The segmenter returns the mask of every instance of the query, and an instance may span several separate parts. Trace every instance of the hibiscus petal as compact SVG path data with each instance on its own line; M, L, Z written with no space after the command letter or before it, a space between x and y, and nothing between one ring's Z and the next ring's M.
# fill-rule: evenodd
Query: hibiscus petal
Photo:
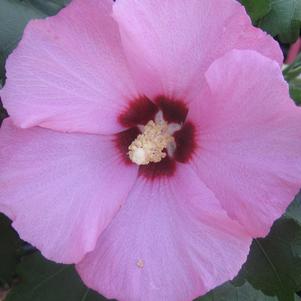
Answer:
M116 150L111 136L72 134L64 134L41 128L35 128L24 130L13 127L11 120L5 120L0 131L0 164L1 168L0 183L0 207L13 221L13 225L23 239L31 243L40 249L45 256L58 262L70 263L79 261L85 253L94 249L96 241L99 235L119 209L136 179L137 169L134 165L129 166L125 165Z
M126 100L136 94L133 83L128 71L119 36L118 26L111 16L113 2L109 0L74 0L67 8L62 10L58 15L44 20L37 20L30 22L25 31L24 36L18 47L9 58L7 62L7 81L5 87L1 93L2 100L10 115L18 126L25 128L36 125L63 131L78 131L92 133L111 133L122 128L117 121L117 116L120 112L122 106L126 106Z
M199 94L204 73L213 60L221 56L231 49L253 49L275 60L281 65L283 57L278 45L272 38L262 31L252 26L250 19L242 5L233 0L185 0L181 1L175 0L128 0L126 1L117 1L113 9L114 17L120 25L121 37L132 69L140 89L150 97L154 97L159 93L176 98L193 99Z
M250 232L253 237L266 236L274 220L280 216L298 191L301 185L301 158L300 154L301 146L301 111L289 97L288 86L284 80L280 68L276 63L254 51L245 51L233 50L213 63L206 74L207 79L210 90L191 105L188 116L197 126L199 150L195 157L193 163L200 178L214 193L230 216L236 219Z
M77 268L85 283L89 286L110 298L115 298L121 301L126 300L170 300L177 301L190 300L206 292L212 288L235 276L246 259L251 241L250 237L237 222L231 220L225 213L214 196L201 182L189 166L179 164L177 175L171 178L153 182L139 178L121 210L101 236L94 251L87 255Z

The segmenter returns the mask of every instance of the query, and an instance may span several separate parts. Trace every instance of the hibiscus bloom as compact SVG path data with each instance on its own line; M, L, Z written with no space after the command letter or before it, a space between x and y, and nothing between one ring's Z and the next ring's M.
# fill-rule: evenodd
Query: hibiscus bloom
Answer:
M120 300L191 300L235 276L246 259L252 238L266 235L275 219L281 215L300 187L301 179L301 113L288 96L288 87L281 74L282 54L276 42L262 31L253 27L243 7L234 0L119 0L114 4L108 0L75 0L55 17L33 21L27 26L22 41L7 61L7 82L0 94L10 115L1 128L1 154L0 209L13 220L13 225L22 238L37 246L47 258L64 263L75 263L79 274L87 285L108 297Z

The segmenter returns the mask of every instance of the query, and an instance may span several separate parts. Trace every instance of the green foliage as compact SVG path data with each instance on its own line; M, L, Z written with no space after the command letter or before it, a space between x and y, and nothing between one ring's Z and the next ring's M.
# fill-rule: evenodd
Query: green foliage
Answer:
M7 117L7 112L6 111L3 107L1 103L0 104L0 127L2 123L2 121L5 120L3 119Z
M299 193L296 197L295 199L288 208L284 216L285 218L294 220L296 222L301 226L301 193ZM300 254L301 256L301 253Z
M71 0L29 0L30 4L42 12L46 15L50 16L51 15L55 15L61 8L66 6L70 1Z
M285 78L289 85L289 87L290 95L297 105L301 105L301 53L292 64L285 67L283 71L284 78Z
M301 0L242 0L240 2L245 6L247 11L251 17L254 24L259 27L266 31L273 36L277 36L282 42L287 43L291 43L297 39L300 33L301 23Z
M301 105L301 78L298 78L291 80L289 83L290 94L292 98L295 102L297 105Z
M10 225L11 221L2 214L0 214L0 273L0 287L10 283L12 279L15 274L18 260L18 254L21 244L21 243L17 234Z
M279 301L294 301L295 293L301 289L301 228L299 223L292 219L285 216L274 224L268 236L262 239L255 239L251 247L251 251L246 262L235 281L238 284L248 281L255 288L270 296L277 296Z
M255 289L248 283L243 284L241 287L235 287L232 283L228 282L221 286L210 292L203 297L197 299L194 301L275 301L279 300L276 297L266 296L261 292Z
M296 292L301 291L301 195L299 194L292 204L291 204L282 218L275 222L269 234L266 238L254 239L247 261L242 268L238 276L232 282L228 282L210 292L205 296L197 299L196 301L251 301L301 301Z
M20 281L11 291L4 301L65 301L69 300L76 301L103 301L107 300L85 286L80 279L72 265L62 265L51 262L43 258L37 251L36 253L24 257L17 270Z
M31 19L42 18L56 13L70 1L68 0L1 0L0 3L0 74L0 84L3 84L5 76L5 61L7 57L12 51L14 49L21 38L26 25Z
M271 1L269 0L252 1L248 0L241 0L241 2L245 7L248 13L252 18L253 21L256 22L261 19L268 14L271 10Z

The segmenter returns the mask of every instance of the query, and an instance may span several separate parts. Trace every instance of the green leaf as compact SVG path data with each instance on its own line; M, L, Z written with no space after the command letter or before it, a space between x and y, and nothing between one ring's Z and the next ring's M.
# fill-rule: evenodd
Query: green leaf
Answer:
M241 2L245 7L248 13L252 18L253 22L255 22L262 18L268 14L272 8L272 6L270 0L263 0L257 1L251 0L253 1L247 0L241 0Z
M34 18L40 18L46 16L42 12L33 6L27 1L11 0L1 0L0 3L0 61L0 76L3 80L5 71L4 70L5 61L7 57L12 51L16 46L22 35L24 28L28 21Z
M72 301L105 301L106 299L95 292L87 288L82 282L72 265L63 265L54 263L43 258L38 252L24 257L17 270L20 281L10 292L4 301Z
M31 19L42 18L56 13L70 1L68 0L0 0L0 73L0 80L5 78L5 61L7 57L17 45L22 36L25 26Z
M227 282L227 283L217 288L210 292L206 295L195 300L196 301L278 301L277 297L265 296L262 292L255 289L248 283L246 283L239 287L234 286L231 282Z
M286 80L290 80L290 79L294 78L299 75L298 72L296 75L296 69L299 69L300 71L299 67L301 67L301 54L299 54L293 63L289 65L284 65L283 74Z
M0 213L0 272L0 286L4 286L7 283L9 283L16 272L16 268L18 260L18 252L21 245L21 242L17 234L11 226L10 220Z
M292 80L289 82L289 90L291 98L294 100L297 105L301 105L301 78L297 78Z
M70 1L71 0L29 0L31 4L42 12L46 15L51 16L49 15L54 15L61 9L67 5Z
M295 220L301 227L301 191L296 197L289 207L288 208L284 216L287 218L289 218ZM301 253L300 254L301 256Z
M252 19L254 24L260 27L267 32L273 36L278 36L281 41L285 43L290 43L294 41L299 37L301 25L301 1L299 0L254 0L240 0L245 6Z
M266 238L253 240L250 253L247 261L240 272L234 283L238 285L247 281L255 288L262 291L267 295L278 297L279 301L292 301L296 299L295 292L300 291L301 285L301 228L299 223L293 219L285 217L276 222L273 226L270 233Z
M7 113L5 109L4 109L2 104L0 100L0 127L1 125L3 120L7 117Z
M283 74L286 81L288 82L289 86L289 90L291 98L294 100L297 105L301 105L301 53L292 64L286 66L283 70Z

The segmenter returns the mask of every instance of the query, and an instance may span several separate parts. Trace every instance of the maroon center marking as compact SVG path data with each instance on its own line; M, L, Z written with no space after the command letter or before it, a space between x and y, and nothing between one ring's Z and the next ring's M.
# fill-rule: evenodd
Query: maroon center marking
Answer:
M195 133L195 129L194 125L190 122L186 122L181 129L174 134L175 142L176 140L176 145L177 147L174 155L174 159L179 162L184 163L188 162L191 158L196 148Z
M186 104L183 102L179 100L175 100L167 98L163 96L159 96L157 97L156 97L154 102L163 113L164 119L169 123L178 123L180 124L184 122L188 113L188 109Z
M163 177L169 177L174 175L177 166L176 162L187 163L191 158L196 149L195 134L195 128L192 122L185 122L188 112L187 104L180 100L174 100L163 96L159 96L155 98L154 102L144 96L130 102L129 106L120 114L118 120L127 130L121 132L116 135L116 146L121 153L125 164L135 164L129 159L128 152L128 148L130 145L137 137L140 132L137 126L140 125L145 125L148 121L153 120L157 112L161 110L166 121L170 123L174 122L177 123L182 124L182 128L174 134L174 136L176 143L176 149L173 159L168 156L158 163L151 163L139 166L139 175L151 180Z
M148 121L153 120L155 116L158 111L158 107L150 100L147 97L143 96L130 102L128 106L120 115L118 119L118 120L125 128L135 127L139 124L141 125L145 125Z
M134 127L119 133L117 134L116 135L115 144L117 147L122 156L124 162L128 165L133 163L130 159L127 153L129 152L128 148L130 145L137 137L140 133L139 129L136 127Z
M168 177L172 176L175 172L176 168L176 161L167 156L159 162L157 163L150 163L147 165L141 165L139 168L139 175L151 180L162 177Z

